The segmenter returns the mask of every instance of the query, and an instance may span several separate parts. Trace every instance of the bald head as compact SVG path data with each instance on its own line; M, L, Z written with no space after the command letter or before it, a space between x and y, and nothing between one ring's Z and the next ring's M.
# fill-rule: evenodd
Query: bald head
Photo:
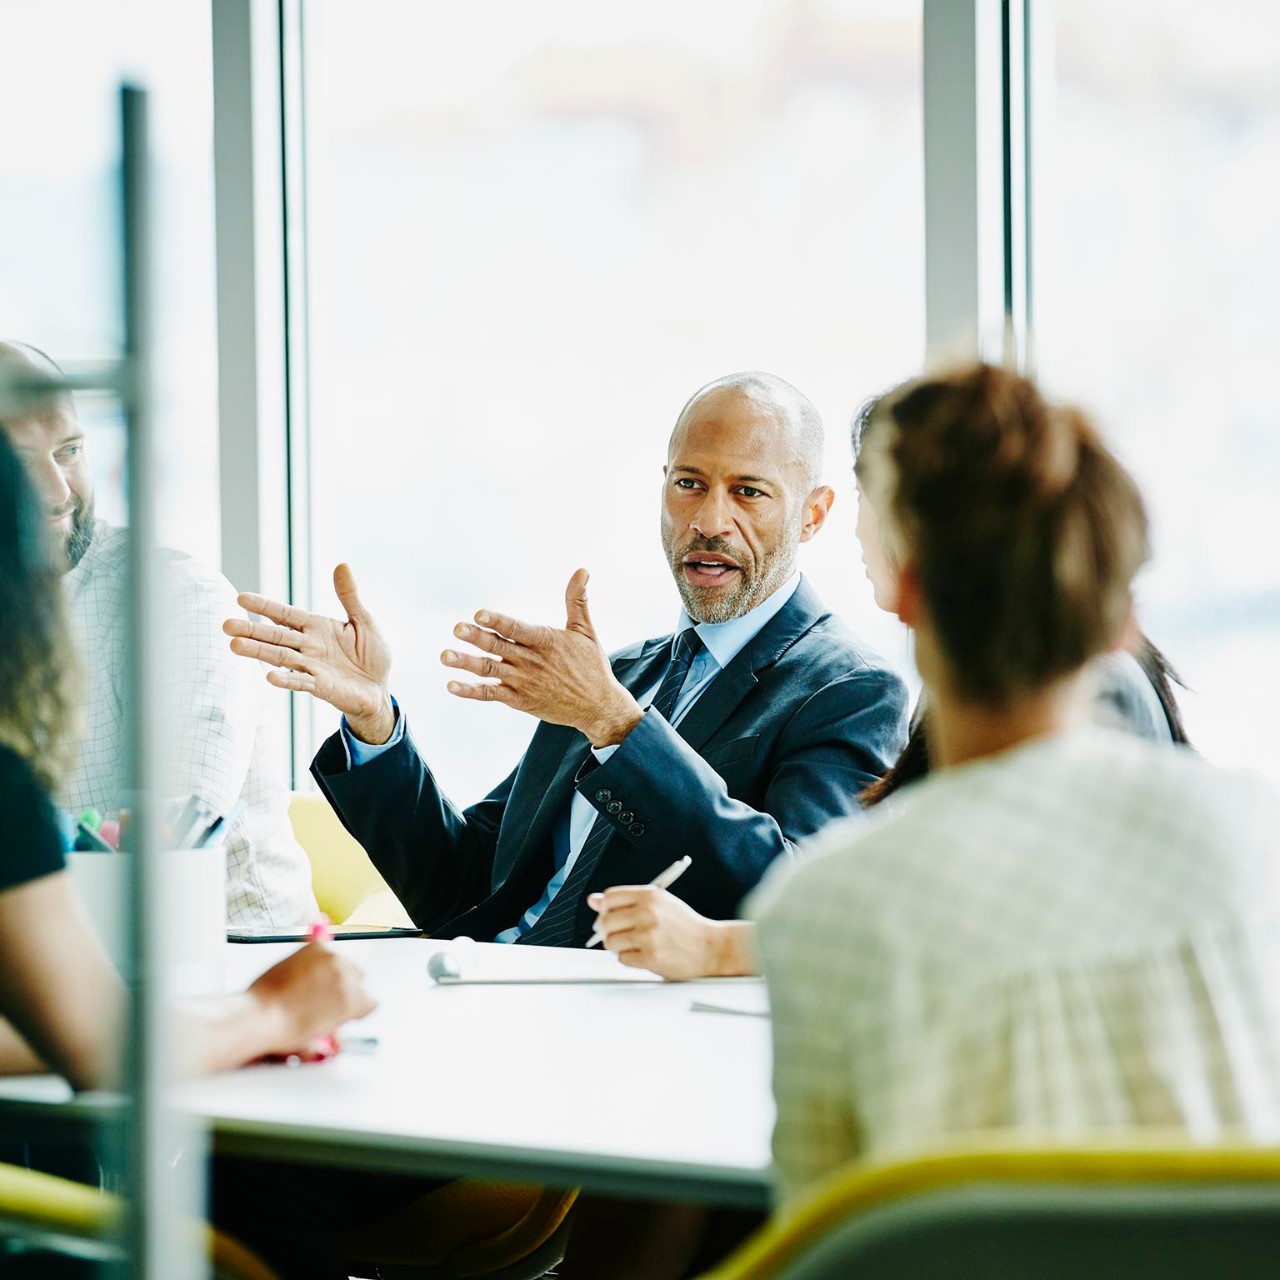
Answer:
M820 484L823 444L821 421L814 406L789 383L766 373L741 373L720 379L700 389L683 407L671 436L664 478L662 533L664 548L688 615L697 623L722 623L741 616L764 601L795 574L797 549L820 529L833 500L831 490Z
M824 431L820 415L812 402L790 383L770 373L750 371L725 376L702 387L686 402L675 423L669 445L669 458L676 452L683 433L689 422L722 405L728 406L737 401L745 401L757 419L769 422L776 437L778 456L794 481L795 497L803 498L820 484L824 458Z

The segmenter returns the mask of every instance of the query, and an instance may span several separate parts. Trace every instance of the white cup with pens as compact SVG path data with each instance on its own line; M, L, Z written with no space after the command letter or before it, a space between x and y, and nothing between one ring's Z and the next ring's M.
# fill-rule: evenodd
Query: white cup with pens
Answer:
M225 830L237 811L222 817L194 798L168 807L165 846L159 853L160 893L164 922L163 937L166 985L172 994L183 996L210 994L221 990L227 922ZM110 958L123 973L131 951L124 923L128 889L129 853L117 854L105 840L90 850L69 852L67 861L79 895Z

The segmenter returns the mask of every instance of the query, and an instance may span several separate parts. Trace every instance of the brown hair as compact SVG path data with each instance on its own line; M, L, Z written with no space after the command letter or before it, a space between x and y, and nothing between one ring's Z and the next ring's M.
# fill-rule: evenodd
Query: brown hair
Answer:
M957 695L999 706L1077 669L1116 641L1128 614L1130 582L1148 556L1147 519L1138 489L1079 408L1049 404L1028 378L980 363L949 374L918 379L880 401L874 416L890 429L885 440L893 518L916 573Z
M53 540L23 464L0 429L0 741L26 760L43 787L55 792L72 759L72 742L79 733L79 673L64 618L61 584L54 563Z

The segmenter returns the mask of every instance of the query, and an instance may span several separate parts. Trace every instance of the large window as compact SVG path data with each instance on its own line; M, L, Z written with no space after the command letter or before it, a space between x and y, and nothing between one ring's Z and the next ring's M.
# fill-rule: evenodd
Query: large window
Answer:
M120 139L118 92L123 78L150 90L156 239L154 364L159 442L158 522L161 538L217 566L219 559L216 342L214 283L211 58L208 7L157 0L88 4L71 0L4 4L0 59L0 117L7 123L0 158L0 338L26 340L61 362L107 362L119 356L121 337L118 176ZM80 405L93 459L99 514L118 523L127 519L123 475L123 434L117 410L104 398L85 396Z
M1280 344L1280 169L1280 10L1266 0L1229 0L1213 5L1142 0L1073 0L1056 8L1054 76L1033 86L1039 113L1034 241L1040 367L1055 388L1092 406L1142 483L1153 514L1155 557L1141 585L1141 620L1195 690L1184 698L1192 737L1211 759L1259 767L1280 778L1280 750L1266 710L1280 705L1280 520L1280 404L1273 375Z
M608 648L670 630L679 606L658 543L658 503L667 436L683 400L702 383L727 372L760 367L787 377L814 399L828 422L828 476L839 492L833 520L802 561L820 591L859 630L906 663L895 625L874 610L856 553L847 423L858 400L919 366L924 330L920 0L774 0L633 4L330 0L305 10L311 309L312 511L316 606L334 608L328 571L347 558L396 650L395 686L423 748L456 800L474 800L514 764L534 725L514 711L452 700L438 658L455 622L486 606L542 621L563 622L563 587L578 564L591 569L593 614Z

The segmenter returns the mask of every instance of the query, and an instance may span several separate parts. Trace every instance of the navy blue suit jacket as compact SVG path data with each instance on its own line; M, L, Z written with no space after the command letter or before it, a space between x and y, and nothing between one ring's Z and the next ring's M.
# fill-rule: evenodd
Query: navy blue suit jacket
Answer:
M792 854L796 842L858 809L857 794L895 760L905 740L907 693L898 676L864 650L803 580L791 599L704 691L676 728L651 709L606 762L577 775L591 754L587 740L577 729L541 723L515 771L482 801L461 812L450 803L409 738L366 764L349 770L339 734L323 743L311 772L348 830L361 843L417 924L432 935L494 939L539 898L553 872L552 829L578 788L615 829L586 890L649 882L680 855L691 854L692 865L673 890L704 916L729 919L775 858ZM631 693L641 695L656 683L670 658L670 635L625 650L612 659L614 674ZM575 944L584 944L595 918L583 895L575 925Z

